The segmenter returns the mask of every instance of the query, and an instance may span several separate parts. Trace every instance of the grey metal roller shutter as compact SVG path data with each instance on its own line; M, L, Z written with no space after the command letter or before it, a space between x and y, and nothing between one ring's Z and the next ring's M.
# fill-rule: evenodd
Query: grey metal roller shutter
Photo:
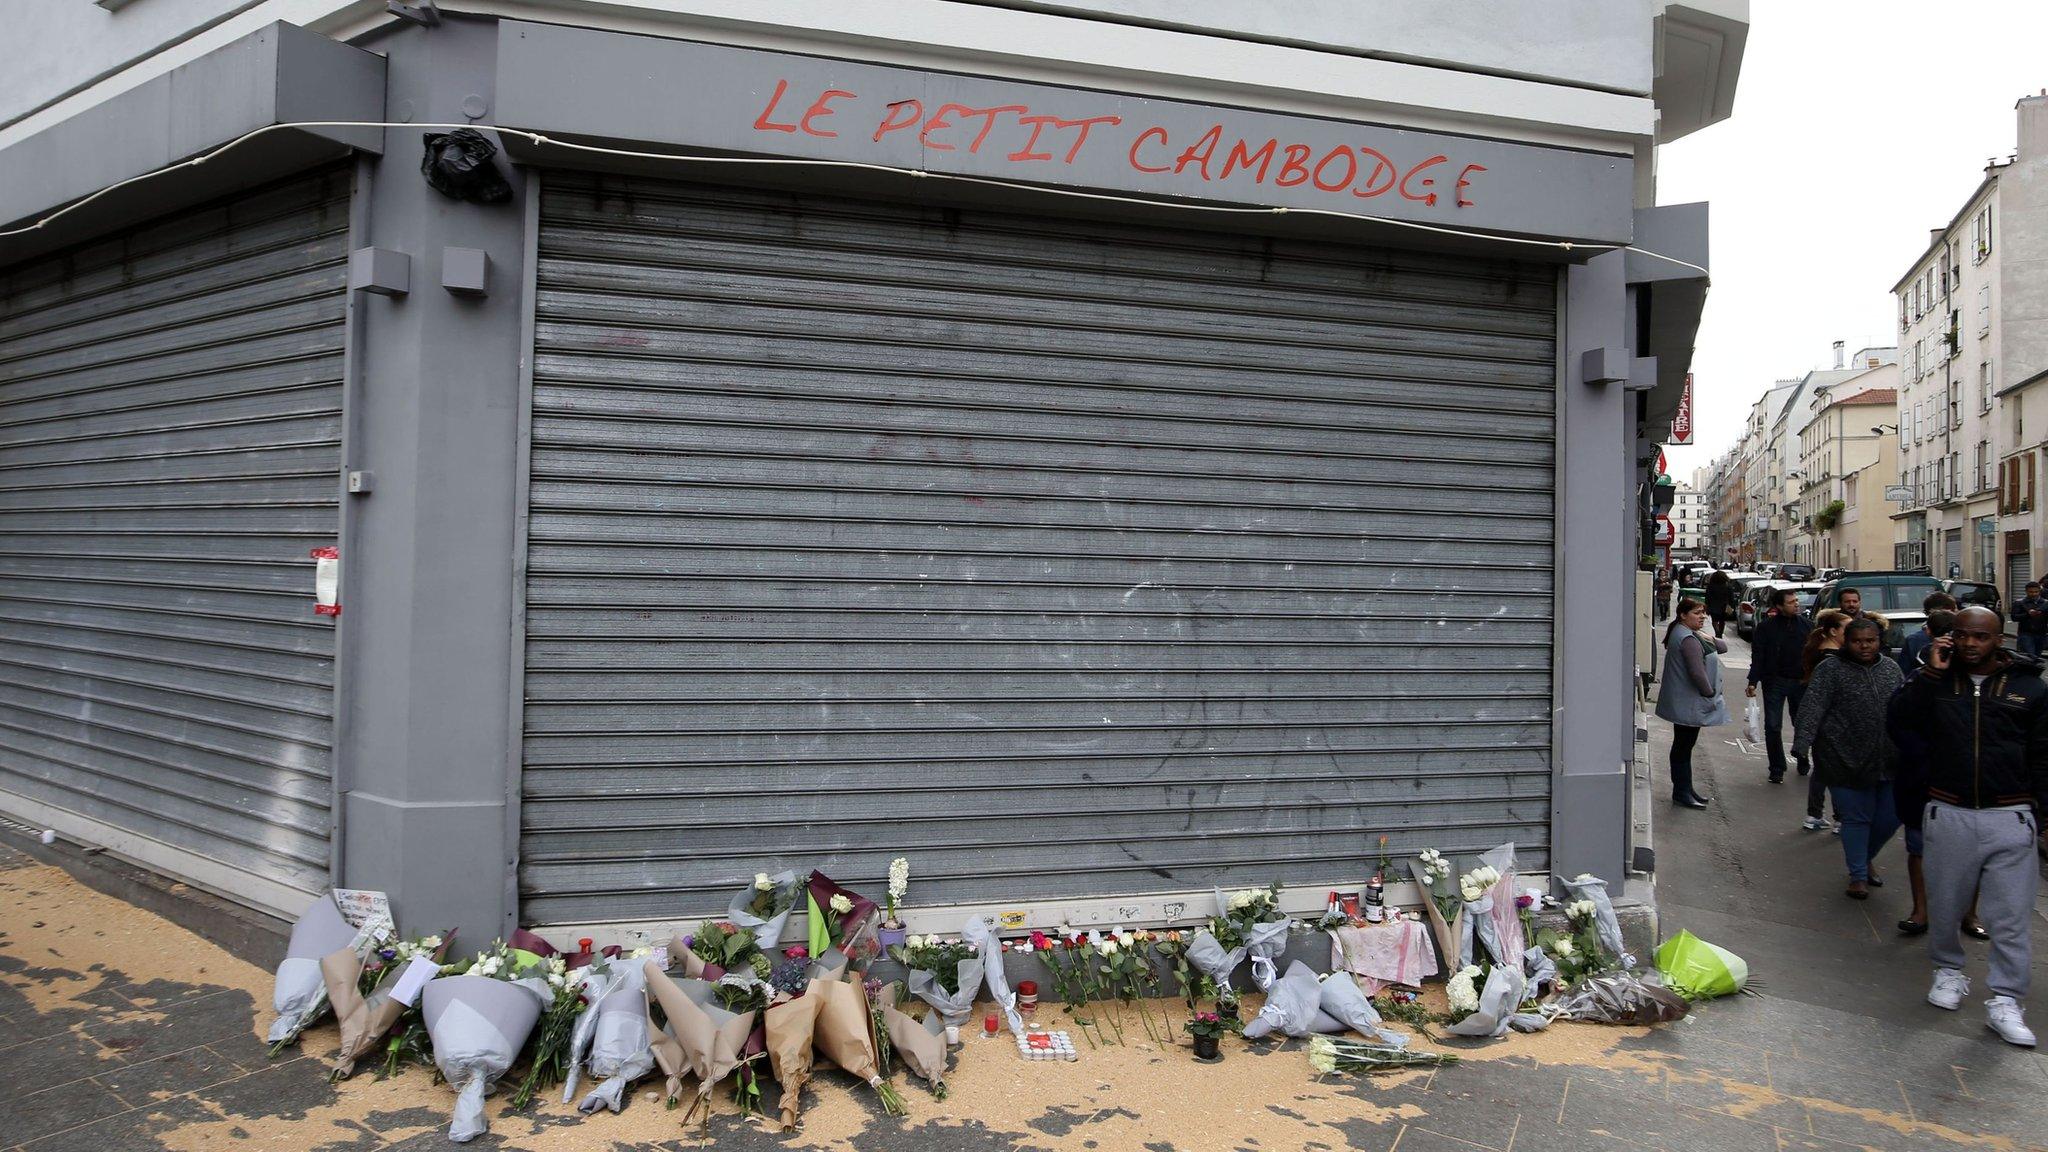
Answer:
M617 922L702 912L768 863L813 864L877 892L889 857L912 857L919 904L1205 889L1211 882L1311 882L1361 873L1380 832L1398 849L1476 850L1513 838L1526 866L1545 867L1550 795L1555 272L1541 267L550 173L541 213L531 454L521 882L528 922Z
M0 273L0 807L52 809L141 836L253 880L235 894L267 906L327 884L334 625L311 614L311 548L336 542L349 182L340 171L307 177L165 220L58 257Z

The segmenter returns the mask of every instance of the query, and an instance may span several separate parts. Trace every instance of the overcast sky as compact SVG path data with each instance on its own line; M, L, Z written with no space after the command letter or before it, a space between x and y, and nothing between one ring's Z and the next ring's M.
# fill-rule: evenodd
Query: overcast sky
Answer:
M1887 0L1753 0L1749 35L1732 118L1660 150L1659 203L1711 202L1711 284L1693 362L1697 427L1695 447L1667 449L1671 474L1682 480L1735 442L1750 405L1773 380L1831 365L1831 341L1846 340L1849 347L1897 344L1896 307L1889 290L1926 247L1930 228L1946 225L1981 180L1987 158L2005 158L2016 149L2016 99L2048 88L2048 0L1950 0L1940 3Z

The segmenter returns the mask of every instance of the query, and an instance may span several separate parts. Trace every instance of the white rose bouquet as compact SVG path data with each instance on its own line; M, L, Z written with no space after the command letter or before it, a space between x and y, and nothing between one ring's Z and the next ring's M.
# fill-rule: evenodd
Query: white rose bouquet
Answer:
M776 874L757 873L752 883L737 893L730 902L726 921L751 932L763 952L773 952L779 945L788 920L799 902L803 889L794 871L784 871Z
M558 986L547 978L557 974L546 961L523 961L501 942L468 961L461 971L428 982L422 994L422 1011L440 1073L458 1093L449 1134L451 1141L465 1143L488 1130L484 1101L500 1077L514 1064L545 1008L554 1003Z
M911 994L931 1005L943 1018L949 1043L959 1043L959 1028L967 1022L982 986L985 964L981 952L971 943L942 941L936 935L910 936L903 948L904 963L910 970L907 985Z
M1187 950L1187 959L1214 982L1219 990L1230 988L1235 968L1249 957L1255 985L1262 991L1270 989L1278 979L1277 959L1284 950L1293 923L1278 907L1279 886L1275 883L1264 889L1250 889L1228 896L1216 889L1218 915L1211 917L1207 927L1196 932Z

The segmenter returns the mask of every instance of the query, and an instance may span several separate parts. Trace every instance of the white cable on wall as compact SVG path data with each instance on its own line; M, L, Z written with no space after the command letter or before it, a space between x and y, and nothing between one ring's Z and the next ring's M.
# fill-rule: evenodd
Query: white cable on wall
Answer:
M852 168L913 177L986 185L1036 193L1184 211L1253 215L1313 215L1381 224L1450 236L1571 251L1628 251L1710 275L1702 265L1627 244L1585 244L1508 236L1333 209L1217 205L1094 192L987 177L938 172L857 161L799 158L717 156L639 151L555 139L530 130L487 124L414 123L351 121L301 121L261 126L199 155L106 186L25 226L0 232L0 239L32 233L111 193L179 169L199 166L258 136L281 129L352 128L444 130L471 129L521 137L539 146L628 158L680 163Z

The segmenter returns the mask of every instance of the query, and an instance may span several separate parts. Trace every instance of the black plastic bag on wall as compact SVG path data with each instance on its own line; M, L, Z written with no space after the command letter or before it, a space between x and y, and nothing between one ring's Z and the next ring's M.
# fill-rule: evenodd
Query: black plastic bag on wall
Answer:
M493 162L497 149L493 143L474 129L463 128L450 133L425 134L422 173L431 187L449 198L475 203L502 203L511 199L512 189Z

